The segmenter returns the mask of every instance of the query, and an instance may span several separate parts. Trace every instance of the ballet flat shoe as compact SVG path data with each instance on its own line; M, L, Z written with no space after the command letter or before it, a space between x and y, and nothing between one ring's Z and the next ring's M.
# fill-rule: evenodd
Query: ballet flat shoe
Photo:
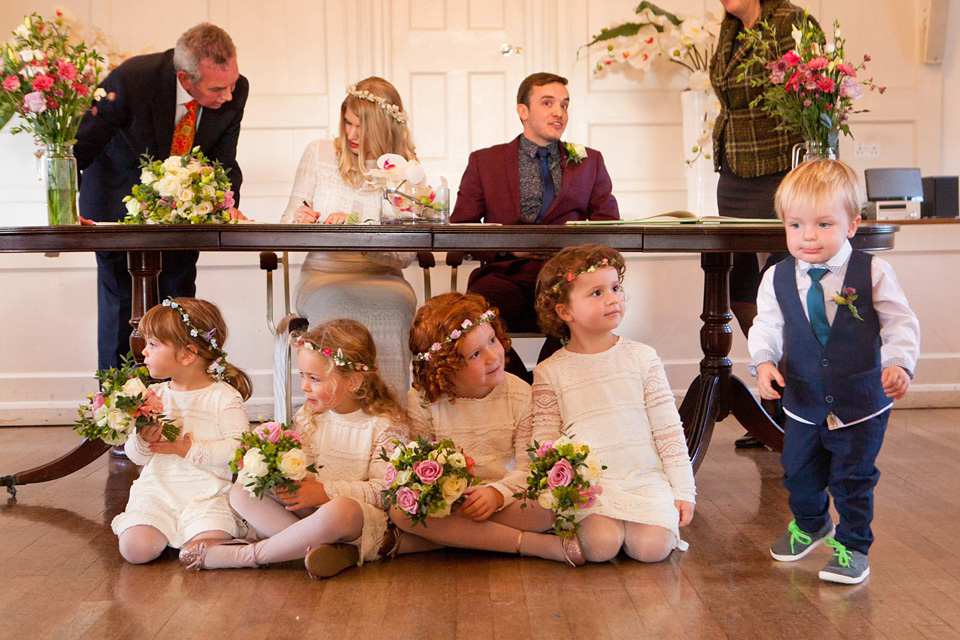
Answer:
M581 543L577 535L573 534L563 538L561 544L565 562L569 565L574 567L584 565L586 562Z
M230 545L244 545L251 544L251 541L243 539L202 539L187 544L179 551L179 560L187 570L198 571L205 569L204 562L207 552L211 547L223 544Z
M314 580L331 577L357 564L359 560L359 552L357 546L346 544L337 543L322 545L309 549L304 559L304 565L310 577Z

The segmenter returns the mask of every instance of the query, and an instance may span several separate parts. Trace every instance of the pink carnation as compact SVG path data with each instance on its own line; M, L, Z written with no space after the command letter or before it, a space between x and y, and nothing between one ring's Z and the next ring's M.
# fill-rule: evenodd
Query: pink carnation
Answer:
M235 204L234 194L232 190L225 192L224 197L224 207L228 208L232 208Z
M809 61L808 66L809 70L817 71L822 70L827 68L829 63L825 57L818 57Z
M419 493L408 487L403 487L398 489L396 495L396 502L398 507L409 514L413 514L417 512L419 507L418 503L419 499Z
M2 85L5 90L10 91L14 91L20 87L20 78L16 75L11 75L4 79Z
M561 486L568 486L573 480L575 475L571 464L567 459L562 459L554 464L547 475L547 485L551 490Z
M432 484L442 475L443 469L442 465L435 460L424 460L414 463L413 470L423 483L428 484Z
M46 74L39 74L33 79L32 85L35 91L46 91L53 87L54 83L54 79L50 76Z

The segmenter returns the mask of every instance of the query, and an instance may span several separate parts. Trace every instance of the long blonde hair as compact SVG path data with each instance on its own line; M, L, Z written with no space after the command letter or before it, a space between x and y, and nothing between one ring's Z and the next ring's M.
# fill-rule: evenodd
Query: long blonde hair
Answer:
M399 122L389 111L377 103L348 93L341 106L340 115L339 135L334 141L340 174L344 182L354 188L360 188L363 183L364 168L368 160L374 161L385 153L399 154L408 160L416 160L416 153L407 124ZM391 83L380 77L371 76L355 84L357 92L366 91L403 111L403 105L398 91ZM360 120L359 154L350 152L346 133L345 118L348 107Z

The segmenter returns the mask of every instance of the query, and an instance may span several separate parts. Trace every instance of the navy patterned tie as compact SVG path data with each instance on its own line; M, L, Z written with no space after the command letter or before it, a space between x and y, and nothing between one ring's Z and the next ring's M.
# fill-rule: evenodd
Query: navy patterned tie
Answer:
M807 310L812 329L817 339L821 345L825 345L829 335L830 327L827 318L824 301L824 293L820 280L829 270L825 268L809 268L808 274L813 282L807 293Z
M540 172L543 185L543 193L542 200L536 222L538 223L542 220L549 208L555 198L555 188L548 162L548 148L538 148L537 153L540 163Z

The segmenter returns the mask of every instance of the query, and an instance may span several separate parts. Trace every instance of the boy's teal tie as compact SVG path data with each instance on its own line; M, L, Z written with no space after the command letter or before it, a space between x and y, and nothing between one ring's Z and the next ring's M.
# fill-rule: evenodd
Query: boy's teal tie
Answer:
M830 328L827 318L824 302L824 293L820 280L829 270L825 268L809 268L808 274L813 282L807 293L807 310L812 329L817 339L824 346L829 336Z

